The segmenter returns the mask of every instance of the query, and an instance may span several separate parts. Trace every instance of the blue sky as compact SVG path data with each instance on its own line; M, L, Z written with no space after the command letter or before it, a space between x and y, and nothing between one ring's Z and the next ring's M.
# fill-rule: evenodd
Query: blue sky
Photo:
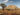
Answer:
M11 4L14 5L16 5L19 9L20 7L20 0L12 0L13 2L12 4L11 2L5 3L7 6ZM3 1L1 0L0 0L1 3ZM8 1L9 1L10 0L8 0Z

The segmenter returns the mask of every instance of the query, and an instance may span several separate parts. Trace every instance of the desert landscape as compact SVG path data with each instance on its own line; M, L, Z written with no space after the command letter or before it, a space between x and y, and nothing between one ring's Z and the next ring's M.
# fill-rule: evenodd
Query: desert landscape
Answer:
M5 7L3 12L2 8L0 11L0 13L3 13L0 15L20 15L20 8L16 8L16 6L12 5L11 6Z

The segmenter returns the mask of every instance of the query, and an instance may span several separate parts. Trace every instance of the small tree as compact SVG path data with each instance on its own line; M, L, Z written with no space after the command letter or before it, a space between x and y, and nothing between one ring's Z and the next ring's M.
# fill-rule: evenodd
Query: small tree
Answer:
M4 12L4 8L7 6L5 4L1 3L1 5L3 9Z

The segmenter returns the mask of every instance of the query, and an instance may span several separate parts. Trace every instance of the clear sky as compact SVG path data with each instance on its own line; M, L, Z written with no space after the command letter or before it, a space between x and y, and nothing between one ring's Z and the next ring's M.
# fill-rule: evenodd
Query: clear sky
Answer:
M10 5L10 4L15 5L19 8L20 8L20 0L11 0L12 2L5 3L7 6ZM1 3L3 1L1 0L0 0ZM8 0L8 1L9 1L10 0Z

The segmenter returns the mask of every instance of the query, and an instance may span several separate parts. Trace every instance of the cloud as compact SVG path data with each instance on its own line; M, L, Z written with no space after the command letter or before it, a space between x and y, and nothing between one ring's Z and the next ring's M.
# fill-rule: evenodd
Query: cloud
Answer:
M2 2L7 2L9 0L5 0Z
M1 5L0 8L1 9L2 9Z
M9 1L12 2L14 1Z

